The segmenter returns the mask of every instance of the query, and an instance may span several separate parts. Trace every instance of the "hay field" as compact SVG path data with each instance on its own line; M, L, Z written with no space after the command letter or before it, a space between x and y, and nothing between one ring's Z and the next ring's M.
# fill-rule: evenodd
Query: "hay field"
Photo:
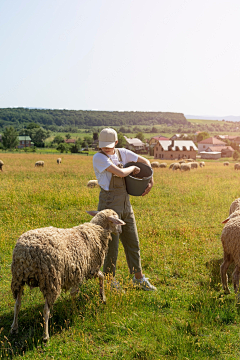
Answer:
M116 294L107 289L107 305L103 306L99 300L97 281L93 280L82 285L75 309L72 305L69 293L62 293L51 312L50 327L50 342L45 346L42 342L42 324L43 298L39 290L26 288L19 317L19 335L10 335L9 331L13 318L14 301L11 294L11 258L16 239L27 230L45 226L72 227L91 219L85 211L97 209L99 189L87 189L87 181L95 178L92 166L92 156L62 155L62 165L57 165L56 160L60 155L18 154L1 154L0 158L4 161L3 172L0 172L0 332L1 356L5 358L54 359L240 359L239 338L239 314L233 293L224 297L220 284L219 267L222 257L222 249L220 237L223 226L221 222L227 217L231 202L240 195L240 172L234 171L234 163L227 167L220 162L207 162L205 167L185 173L162 168L154 169L154 186L150 194L144 197L131 197L139 232L143 271L157 288L157 293L150 293L132 289L122 245L119 253L117 277L126 289L126 295ZM37 160L44 160L46 165L42 168L33 166Z

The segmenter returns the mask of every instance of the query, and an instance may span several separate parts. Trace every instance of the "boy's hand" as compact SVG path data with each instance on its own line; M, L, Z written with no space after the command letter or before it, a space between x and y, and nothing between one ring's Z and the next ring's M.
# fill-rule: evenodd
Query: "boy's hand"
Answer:
M135 165L135 169L133 171L133 175L135 175L139 173L140 172L140 168L136 166Z

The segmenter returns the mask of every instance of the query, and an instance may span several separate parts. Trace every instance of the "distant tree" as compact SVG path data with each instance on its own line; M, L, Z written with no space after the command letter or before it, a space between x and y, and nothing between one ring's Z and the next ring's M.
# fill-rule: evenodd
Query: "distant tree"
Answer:
M88 145L88 146L92 144L92 138L90 136L86 136L85 135L84 140Z
M240 152L236 150L235 150L233 154L233 158L236 162L240 157Z
M71 135L68 133L69 134L65 134L67 135L65 136L67 140L70 139L71 139Z
M196 139L197 143L201 141L210 137L209 133L204 131L202 133L201 131L198 135L197 133L197 137Z
M56 135L53 140L53 143L58 143L56 144L64 143L64 138L60 135Z
M98 132L94 132L93 134L93 138L94 142L96 140L98 140Z
M77 153L81 150L82 146L82 142L81 139L77 139L79 140L76 140L75 144L71 145L70 148L71 153Z
M40 128L40 125L36 123L33 122L29 124L25 127L28 129Z
M126 141L122 133L120 131L118 134L118 142L116 146L118 148L124 147L126 145Z
M136 134L135 138L137 138L141 140L142 141L144 141L144 136L142 132L140 132Z
M66 154L69 150L69 145L66 143L60 143L57 147L56 149L62 153L66 152Z
M152 127L151 133L152 132L153 133L157 133L158 131L156 127Z
M31 133L31 138L35 145L37 146L41 146L44 141L49 135L49 131L42 128L34 128Z
M4 148L8 149L12 149L16 147L17 147L18 143L19 145L18 133L14 127L10 126L4 129L2 137L2 141Z

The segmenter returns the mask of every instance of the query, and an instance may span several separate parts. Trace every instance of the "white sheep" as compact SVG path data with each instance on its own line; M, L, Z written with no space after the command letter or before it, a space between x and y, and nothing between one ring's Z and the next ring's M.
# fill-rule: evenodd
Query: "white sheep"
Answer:
M159 166L161 168L167 168L167 163L160 163Z
M121 233L121 226L126 224L120 219L115 211L108 209L99 212L95 211L87 212L91 215L94 216L90 222L67 229L49 227L31 230L20 236L13 251L12 266L11 264L12 277L11 288L15 302L13 323L11 327L11 332L18 331L18 315L20 308L24 285L27 284L30 288L39 287L45 299L44 313L44 331L43 338L46 342L49 338L48 327L48 323L50 312L50 308L60 294L62 289L67 290L71 289L71 294L74 298L79 286L83 281L98 276L100 285L100 295L103 301L106 301L104 292L103 275L99 270L103 263L106 252L108 248L108 243L111 238L111 233Z
M180 169L182 171L190 171L191 169L191 164L189 163L182 163Z
M234 166L234 170L240 170L240 164L238 163L237 162Z
M229 211L229 215L230 215L237 210L240 210L240 198L238 198L234 200L231 205Z
M196 162L192 162L188 164L191 164L191 168L193 169L197 169L198 167L198 163Z
M233 212L228 218L223 221L225 225L222 231L221 238L224 254L224 260L220 267L220 271L222 284L224 290L227 295L230 291L228 287L228 282L227 271L231 263L234 262L235 264L235 268L232 275L234 288L235 293L237 293L239 288L240 268L240 210L238 209Z
M229 166L229 162L224 162L223 165L225 166Z
M173 167L175 163L171 163L169 166L169 169L173 169L171 168Z
M98 180L89 180L87 184L87 187L90 188L99 187Z
M4 163L1 159L0 162L0 170L3 171L2 168L4 164Z
M199 165L201 168L205 166L205 162L204 161L200 161L202 162L199 162Z
M42 166L43 168L44 164L44 161L38 161L35 163L35 167L38 166L36 167Z
M57 164L61 164L62 159L61 158L57 158Z
M157 161L153 162L152 161L151 166L152 168L156 168L160 167L160 163Z
M180 171L181 164L177 163L173 163L175 164L173 165L172 170L178 170L179 169Z

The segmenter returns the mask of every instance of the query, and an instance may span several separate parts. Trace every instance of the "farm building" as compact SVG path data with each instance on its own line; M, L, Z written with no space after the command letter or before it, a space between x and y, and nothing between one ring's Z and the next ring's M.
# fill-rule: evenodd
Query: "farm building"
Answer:
M151 138L149 142L149 145L151 146L153 145L154 147L156 143L160 140L168 140L170 139L166 137L159 135L161 136L156 136Z
M18 148L22 148L31 147L33 144L30 137L26 135L26 136L24 135L22 136L18 136L19 142Z
M146 146L140 139L136 138L128 138L125 136L124 136L126 143L125 148L135 152L137 153L142 152L145 150L146 150Z
M210 151L203 151L199 154L201 155L201 159L217 159L221 158L221 152L217 151L216 152L214 151L208 152Z
M197 150L198 150L196 146L192 140L160 140L154 147L154 158L157 159L173 160L176 159L187 158L196 159Z
M240 145L240 136L236 136L224 135L218 135L217 138L221 140L229 140L231 142L237 144L235 145Z
M206 152L220 152L221 154L222 159L224 157L232 157L234 152L234 149L230 146L216 146L214 147L208 147L206 150Z
M74 139L67 139L66 138L65 143L70 144L75 144L76 140Z
M199 142L198 145L198 152L206 151L207 148L212 147L222 146L226 146L226 143L214 137L210 137L210 138L205 139Z

